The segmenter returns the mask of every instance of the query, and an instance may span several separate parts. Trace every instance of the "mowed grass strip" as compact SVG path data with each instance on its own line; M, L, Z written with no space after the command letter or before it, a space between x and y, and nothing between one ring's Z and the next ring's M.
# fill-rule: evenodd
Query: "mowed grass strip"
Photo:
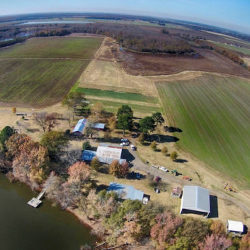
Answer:
M132 101L144 102L149 103L155 104L158 103L158 102L157 98L140 94L134 93L124 92L120 92L108 90L103 90L91 88L80 88L80 87L75 90L75 91L83 93L89 96L103 97L108 98L125 100Z
M119 108L123 105L127 104L128 105L132 108L134 112L146 114L150 114L156 112L161 112L161 108L160 107L146 106L142 105L134 104L128 101L127 103L122 103L118 101L117 102L113 101L99 100L88 98L88 100L92 103L102 103L104 107L107 111L116 112L117 112L118 108Z
M63 37L49 37L45 38L34 38L30 39L23 43L12 46L6 49L0 49L0 58L65 58L88 59L92 59L93 56L97 48L99 48L101 44L103 39L98 37L94 38L85 38Z
M198 158L209 164L212 167L250 187L250 86L250 82L234 77L220 77L207 74L199 78L187 81L183 81L167 83L159 83L156 85L163 104L166 115L170 120L171 125L181 128L183 132L177 135L181 140L177 143L184 149L190 152Z

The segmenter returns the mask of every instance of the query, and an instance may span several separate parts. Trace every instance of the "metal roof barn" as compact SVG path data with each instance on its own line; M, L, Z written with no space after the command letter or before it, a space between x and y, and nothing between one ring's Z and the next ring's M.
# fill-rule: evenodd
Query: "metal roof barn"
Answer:
M111 182L108 189L109 192L115 192L123 199L138 200L142 201L144 196L144 192L141 191L136 189L132 186L122 184L118 183Z
M75 127L73 131L73 133L77 133L77 132L82 134L87 122L87 119L83 118L84 119L80 119Z
M206 189L198 186L184 186L183 190L183 194L181 202L181 206L180 213L189 212L193 212L204 213L207 217L210 213L210 197L209 190Z
M228 232L232 232L243 233L244 231L244 224L242 222L238 221L228 220L227 223L227 230Z
M120 163L122 151L122 147L113 146L107 145L99 145L97 149L96 155L98 158L100 162L111 164L113 162L111 161L118 160Z

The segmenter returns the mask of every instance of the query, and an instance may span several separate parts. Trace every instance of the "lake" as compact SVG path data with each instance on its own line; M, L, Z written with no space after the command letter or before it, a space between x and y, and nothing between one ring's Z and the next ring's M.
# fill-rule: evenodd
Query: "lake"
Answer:
M0 249L7 250L75 250L79 250L81 245L87 244L92 245L95 241L97 239L90 234L90 229L79 222L76 217L71 214L56 207L52 207L50 202L43 200L43 204L38 208L32 208L26 204L31 198L37 196L28 187L23 184L17 183L10 183L4 175L0 174Z

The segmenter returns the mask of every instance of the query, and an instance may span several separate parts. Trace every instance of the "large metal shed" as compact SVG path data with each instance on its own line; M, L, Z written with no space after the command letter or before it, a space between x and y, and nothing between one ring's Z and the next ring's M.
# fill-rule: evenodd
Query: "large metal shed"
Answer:
M210 213L210 197L209 190L206 189L198 186L184 186L183 191L183 195L181 201L181 206L180 213L195 213L207 215L205 216L208 217Z

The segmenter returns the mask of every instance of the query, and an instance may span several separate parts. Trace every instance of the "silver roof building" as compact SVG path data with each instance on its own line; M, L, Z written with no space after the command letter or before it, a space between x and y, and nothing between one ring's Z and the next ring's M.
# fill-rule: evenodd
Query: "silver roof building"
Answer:
M189 213L191 212L196 213L196 212L204 214L208 217L210 213L210 197L209 190L206 189L198 186L184 186L183 191L183 195L181 201L181 206L180 213L185 213L185 212Z

